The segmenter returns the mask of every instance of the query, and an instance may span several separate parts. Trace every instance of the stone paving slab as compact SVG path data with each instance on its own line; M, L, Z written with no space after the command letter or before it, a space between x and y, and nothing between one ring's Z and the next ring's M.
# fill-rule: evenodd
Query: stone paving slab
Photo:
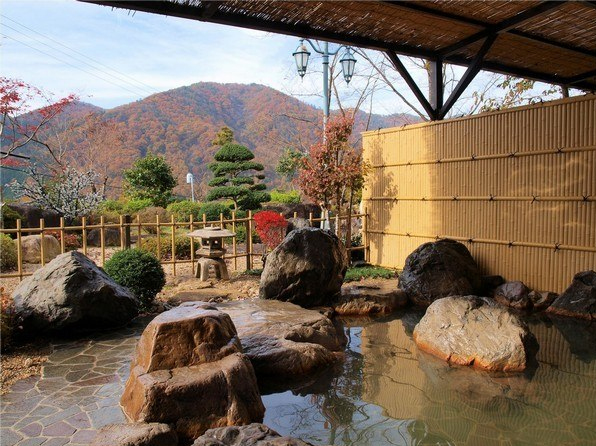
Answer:
M126 422L118 401L129 373L130 362L137 340L152 317L138 319L128 326L115 332L98 334L81 340L53 344L53 350L43 368L41 376L27 378L14 384L9 393L3 396L0 403L0 442L2 446L41 446L88 445L100 428L107 424Z

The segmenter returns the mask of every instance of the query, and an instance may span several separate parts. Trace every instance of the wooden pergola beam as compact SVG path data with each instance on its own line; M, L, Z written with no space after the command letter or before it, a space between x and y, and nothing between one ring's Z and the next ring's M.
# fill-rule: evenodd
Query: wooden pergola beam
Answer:
M512 17L493 25L487 27L483 30L459 41L440 50L439 52L443 57L448 56L472 44L488 37L494 34L498 34L506 32L538 16L561 6L566 2L564 1L546 1L524 11Z

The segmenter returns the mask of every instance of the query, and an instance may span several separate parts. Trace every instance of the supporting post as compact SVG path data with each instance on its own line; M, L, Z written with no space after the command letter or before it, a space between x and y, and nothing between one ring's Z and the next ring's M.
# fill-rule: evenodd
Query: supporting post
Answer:
M443 74L443 63L442 59L438 59L434 60L429 60L429 94L430 104L436 116L438 115L438 111L442 108L444 99L443 98L444 93Z
M456 86L445 103L440 110L437 119L443 119L480 70L482 67L482 61L492 46L498 35L494 34L486 38L481 48Z
M395 53L391 51L387 51L386 54L393 64L395 68L400 74L415 96L425 110L428 115L430 119L435 119L435 111L418 86L414 80L411 76L407 69Z
M131 247L131 216L129 215L124 215L124 225L125 223L124 232L124 249L130 249Z

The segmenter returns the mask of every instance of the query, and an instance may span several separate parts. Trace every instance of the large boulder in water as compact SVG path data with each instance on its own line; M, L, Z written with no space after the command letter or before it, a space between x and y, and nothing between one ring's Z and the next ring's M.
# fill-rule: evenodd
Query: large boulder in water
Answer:
M428 307L424 316L414 329L413 337L419 349L434 355L452 364L468 366L491 371L524 371L529 361L529 355L533 353L536 346L536 340L523 322L506 308L498 304L492 299L474 296L452 296L437 300Z
M208 430L205 434L195 440L192 446L312 446L311 444L295 438L289 437L283 437L273 430L263 424L257 423L244 426L235 426L212 429Z
M229 315L237 329L244 352L250 359L259 378L263 377L263 381L285 382L304 377L317 372L343 358L343 350L346 340L343 330L335 326L329 318L316 311L305 309L291 303L268 300L255 299L219 303L216 307Z
M146 328L140 338L131 366L131 371L120 402L123 410L129 420L137 422L153 422L173 424L178 435L188 443L212 427L262 422L264 411L254 370L247 356L243 354L235 327L228 315L207 304L197 303L184 305L160 314Z
M261 277L259 294L262 299L273 299L290 302L307 308L312 307L329 305L335 296L339 294L347 268L347 258L344 246L336 235L329 231L316 228L305 228L292 231L267 257L267 261Z
M23 332L32 334L41 331L52 330L106 328L120 326L128 322L138 314L139 302L128 289L119 285L88 258L79 252L73 251L58 256L52 261L21 282L13 293L16 315L24 329Z
M596 319L596 272L592 270L581 272L576 274L571 284L551 305L546 311L551 314L573 317L584 319L592 320Z
M483 285L481 274L478 267L467 248L462 244L456 241L448 239L444 239L427 243L420 246L407 257L404 268L399 278L399 287L407 293L409 298L415 305L428 306L434 301L443 297L455 295L479 295Z

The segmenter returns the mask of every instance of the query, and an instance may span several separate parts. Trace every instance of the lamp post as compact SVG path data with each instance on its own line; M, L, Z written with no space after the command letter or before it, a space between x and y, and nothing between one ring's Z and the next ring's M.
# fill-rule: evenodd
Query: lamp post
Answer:
M186 180L187 184L190 184L191 190L191 201L193 202L195 201L194 190L194 177L192 173L187 173Z
M293 55L297 66L298 74L302 77L305 75L310 54L304 42L308 42L310 46L314 51L323 56L323 93L324 99L323 110L324 114L323 125L325 129L329 115L329 57L337 54L343 48L347 49L340 60L345 81L348 85L354 73L356 60L353 55L351 48L343 45L338 47L336 51L329 51L329 47L328 42L323 42L322 50L308 39L300 39L300 43Z

